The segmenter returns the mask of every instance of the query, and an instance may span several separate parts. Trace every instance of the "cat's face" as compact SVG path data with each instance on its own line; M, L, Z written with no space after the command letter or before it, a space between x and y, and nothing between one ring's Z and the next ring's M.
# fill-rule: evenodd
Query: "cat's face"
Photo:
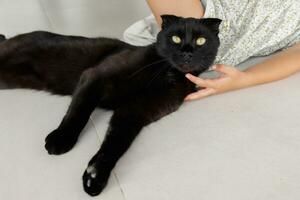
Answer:
M160 55L168 59L172 66L184 73L191 72L200 72L204 71L210 67L215 59L220 42L218 36L221 19L209 18L198 19L192 18L183 18L171 15L162 15L162 29L157 37L157 42L156 47Z

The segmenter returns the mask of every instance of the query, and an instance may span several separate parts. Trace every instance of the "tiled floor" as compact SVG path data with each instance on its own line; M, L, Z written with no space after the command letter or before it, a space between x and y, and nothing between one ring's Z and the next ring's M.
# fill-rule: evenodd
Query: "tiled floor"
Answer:
M65 112L70 101L70 97L65 97L51 96L43 92L37 92L25 90L1 90L0 95L0 164L0 199L7 200L29 199L34 200L84 200L92 199L82 189L81 177L86 167L89 160L99 148L100 142L93 123L89 122L82 135L79 141L72 151L64 155L58 156L49 156L44 148L44 139L48 133L57 127ZM107 188L97 199L110 200L123 200L124 196L115 175L112 175Z
M300 200L300 139L299 135L300 103L300 75L298 74L290 78L279 82L212 97L184 105L179 111L145 128L129 150L117 165L104 192L94 199L105 200L180 200L184 199L195 200L203 199L216 200ZM43 147L45 136L58 125L70 101L69 97L52 96L46 93L23 90L0 90L0 200L28 200L81 200L93 199L82 191L81 176L90 158L97 150L103 139L111 112L97 110L93 115L79 142L72 151L62 156L48 156ZM119 38L126 26L149 13L144 1L138 0L13 0L0 0L0 32L11 36L16 34L39 29L69 34L77 34L90 36L103 35Z
M21 199L45 200L50 199L66 200L70 199L75 200L91 199L83 190L81 183L81 176L89 160L98 149L103 138L99 138L96 128L96 122L90 121L79 143L70 153L58 157L48 156L43 147L45 136L58 125L69 103L69 98L56 97L43 93L20 90L7 91L1 89L0 96L0 108L1 112L0 121L0 164L0 199L14 200ZM64 34L91 36L105 36L121 38L124 29L135 21L149 14L149 11L144 1L136 0L125 1L111 0L0 0L0 33L9 37L26 32L37 30L46 30ZM111 200L121 200L126 199L116 175L113 171L107 189L96 199Z

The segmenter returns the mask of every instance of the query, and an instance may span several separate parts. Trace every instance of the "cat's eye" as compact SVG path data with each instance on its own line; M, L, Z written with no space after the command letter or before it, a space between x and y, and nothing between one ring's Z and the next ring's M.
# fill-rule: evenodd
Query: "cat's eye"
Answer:
M206 39L204 37L200 37L196 40L196 44L199 46L201 46L205 44L206 43Z
M181 43L181 38L178 36L174 35L173 37L172 35L172 41L177 44Z

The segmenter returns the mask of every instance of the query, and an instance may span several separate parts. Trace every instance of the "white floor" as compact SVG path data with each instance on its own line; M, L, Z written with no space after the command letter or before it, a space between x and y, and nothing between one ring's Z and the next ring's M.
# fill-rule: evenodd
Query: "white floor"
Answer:
M186 104L177 112L145 128L128 152L120 161L113 172L109 184L100 196L93 198L83 192L81 184L81 176L91 156L95 153L103 139L111 112L97 110L93 115L79 142L72 151L62 156L49 156L43 148L45 136L58 125L70 101L69 97L52 96L46 93L24 90L0 90L0 200L7 200L55 200L83 200L88 199L111 200L180 200L184 199L195 200L300 200L300 129L299 125L300 113L300 73L283 81L216 96ZM39 29L68 34L77 34L91 36L104 35L114 37L120 37L127 26L138 19L149 14L145 2L140 0L25 0L0 0L0 32L11 36L16 34ZM240 67L250 66L249 62Z

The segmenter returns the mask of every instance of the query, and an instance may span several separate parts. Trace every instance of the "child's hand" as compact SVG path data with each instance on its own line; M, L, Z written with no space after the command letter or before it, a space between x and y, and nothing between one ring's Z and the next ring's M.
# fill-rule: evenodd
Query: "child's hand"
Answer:
M239 71L239 70L234 67L225 65L215 65L211 68L214 70L221 73L221 76L217 78L213 79L204 79L194 76L190 74L186 74L186 78L187 78L192 82L196 84L199 88L203 88L196 92L189 95L184 99L187 100L193 100L200 99L204 97L229 91L238 89L246 86L247 85L248 77L246 73L246 72Z

